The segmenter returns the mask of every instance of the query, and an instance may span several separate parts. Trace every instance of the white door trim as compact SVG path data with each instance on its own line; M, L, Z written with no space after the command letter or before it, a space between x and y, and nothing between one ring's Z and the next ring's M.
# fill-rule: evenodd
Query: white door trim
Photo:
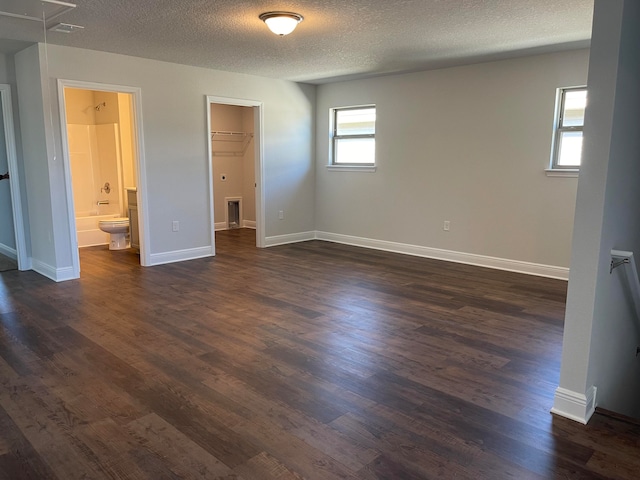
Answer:
M9 176L9 181L16 246L16 252L18 267L19 270L27 270L31 269L31 262L27 254L21 196L19 171L17 162L16 143L13 119L13 113L11 91L11 86L7 84L0 84L0 96L2 103L2 111Z
M264 248L266 243L265 234L265 214L264 183L263 140L263 102L253 100L214 96L206 96L207 124L207 143L209 182L210 211L211 239L212 250L215 256L215 231L214 208L213 175L211 133L211 104L222 104L236 106L254 107L254 129L255 169L256 191L255 189L256 212L256 246L260 248Z
M140 262L143 267L151 265L149 247L149 237L147 185L142 115L142 88L82 81L58 79L58 92L60 115L65 185L71 242L72 246L72 266L77 279L80 269L72 188L70 162L67 132L66 124L67 124L64 93L65 88L75 88L87 90L132 94L133 120L136 139L137 158L134 167L137 183L138 210L140 243Z

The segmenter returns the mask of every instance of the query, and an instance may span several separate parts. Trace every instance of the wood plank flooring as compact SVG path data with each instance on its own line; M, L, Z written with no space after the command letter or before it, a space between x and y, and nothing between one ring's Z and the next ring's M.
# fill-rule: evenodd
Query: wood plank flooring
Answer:
M640 470L640 427L597 414L587 427L549 414L558 381L566 282L315 241L257 250L252 230L234 230L217 234L217 257L148 268L139 267L136 255L97 247L81 250L82 279L56 284L33 272L7 272L0 275L0 479L243 479L247 480L334 479L636 479Z
M0 253L0 272L2 272L12 270L17 270L18 266L17 261L7 256Z

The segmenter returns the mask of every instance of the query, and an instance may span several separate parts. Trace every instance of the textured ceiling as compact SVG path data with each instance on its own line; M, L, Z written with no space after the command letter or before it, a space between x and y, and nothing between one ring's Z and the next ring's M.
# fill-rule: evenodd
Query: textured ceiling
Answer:
M203 67L319 84L341 78L351 78L420 70L588 46L591 34L593 0L324 0L274 1L252 0L74 0L78 7L55 20L85 26L84 30L68 34L47 32L47 42L57 44L111 52ZM306 18L291 35L283 37L274 36L258 18L259 13L273 10L287 10L302 14ZM0 38L33 42L44 40L43 27L38 22L0 17ZM9 50L0 41L0 52ZM27 3L35 0L20 0Z

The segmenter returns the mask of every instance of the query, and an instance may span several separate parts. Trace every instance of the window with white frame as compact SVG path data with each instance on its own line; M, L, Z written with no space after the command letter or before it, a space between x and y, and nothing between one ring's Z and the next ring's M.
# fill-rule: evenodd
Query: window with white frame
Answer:
M551 170L576 170L580 168L582 154L583 132L584 121L587 98L587 87L573 87L571 88L562 88L558 90L556 110L556 119L552 151Z
M375 165L375 135L376 109L375 105L338 108L332 109L332 144L331 165L338 166L371 167Z

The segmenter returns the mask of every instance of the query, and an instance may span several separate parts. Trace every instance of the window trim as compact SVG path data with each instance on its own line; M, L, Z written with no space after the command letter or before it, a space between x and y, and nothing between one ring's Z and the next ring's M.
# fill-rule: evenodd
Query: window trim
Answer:
M373 134L364 134L342 135L337 135L337 118L338 112L352 110L361 110L373 108L377 112L377 108L375 104L365 104L361 105L342 107L334 107L330 109L330 158L327 166L329 170L342 171L363 171L374 172L376 168L375 141L376 137L375 128ZM343 139L374 139L374 159L373 163L336 163L337 156L336 151L337 141Z
M548 176L576 176L580 169L580 165L558 165L559 154L562 134L566 132L584 132L584 121L582 126L571 126L563 127L562 124L567 91L568 92L582 90L587 91L587 85L580 85L582 86L562 87L557 89L556 100L556 108L554 120L554 128L552 140L552 146L550 163L549 167L546 171Z

